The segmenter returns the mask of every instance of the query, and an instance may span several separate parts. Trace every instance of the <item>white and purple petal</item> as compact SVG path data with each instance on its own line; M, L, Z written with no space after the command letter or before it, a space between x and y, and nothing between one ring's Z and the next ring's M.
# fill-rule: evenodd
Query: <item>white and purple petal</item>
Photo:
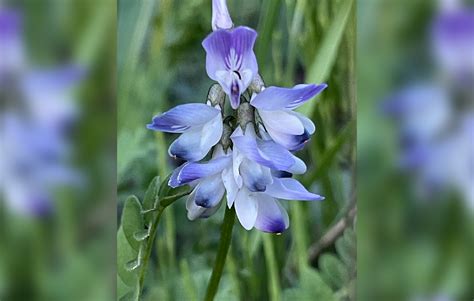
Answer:
M241 26L231 30L218 30L212 33L204 40L202 44L206 52L206 70L209 77L219 83L225 92L231 98L231 105L235 110L240 102L240 96L247 88L254 77L258 72L258 67L255 55L253 49L257 34L253 29Z
M272 141L265 141L251 136L247 134L243 136L232 135L231 138L236 148L246 157L262 165L272 169L282 170L286 170L295 164L295 161L292 154L287 150L281 146Z
M148 129L165 132L174 133L181 133L194 126L201 126L212 120L221 114L219 110L208 105L197 103L191 103L189 104L179 105L160 115L154 116L152 123L147 125Z
M318 94L326 88L328 84L322 84L318 85L312 84L300 84L302 85L297 85L292 88L268 87L254 97L251 101L251 105L258 109L271 111L276 110L289 109L293 109L303 104L310 99Z
M172 187L180 186L181 185L186 184L195 180L211 176L220 173L225 168L229 166L232 160L231 156L223 156L211 160L207 162L201 163L194 162L186 163L175 171L170 179L170 184L177 185Z
M259 230L264 232L273 233L281 233L286 230L289 226L289 219L288 215L286 211L277 200L265 194L261 193L256 197L258 204L258 212L254 227Z
M219 209L220 205L220 203L219 203L214 207L210 208L206 208L199 206L195 204L195 192L193 191L188 197L187 201L186 202L187 216L190 221L194 220L198 218L206 218L212 215Z
M293 200L312 201L321 200L325 199L322 196L309 192L301 183L294 179L290 178L274 178L273 183L267 187L265 193L273 197L282 199Z
M252 192L261 192L265 191L268 185L272 184L273 180L270 168L261 165L247 159L245 159L240 166L240 174L242 177L244 185Z
M225 188L222 182L220 174L214 175L201 180L199 184L195 187L195 197L194 201L196 205L206 208L210 208L214 207L221 201L223 197L225 192Z

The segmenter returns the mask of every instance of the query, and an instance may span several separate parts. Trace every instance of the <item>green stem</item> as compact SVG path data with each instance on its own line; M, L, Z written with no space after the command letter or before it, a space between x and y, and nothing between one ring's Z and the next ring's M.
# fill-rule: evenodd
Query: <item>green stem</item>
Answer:
M291 207L293 215L293 223L292 227L293 233L292 233L295 238L295 242L297 261L299 273L300 271L307 266L307 253L306 255L307 249L307 243L305 233L305 227L304 212L302 206L303 204L299 202L294 202Z
M268 272L269 281L268 288L269 288L270 300L275 301L280 301L280 289L279 291L280 286L278 273L277 264L274 251L272 237L270 234L264 234L263 238L263 242L264 250Z
M226 209L224 219L221 230L221 236L217 254L214 266L210 280L206 292L205 301L212 301L216 295L219 283L221 278L227 255L230 246L232 235L232 231L234 223L235 217L235 211L233 207L229 209L226 205Z
M159 221L165 208L165 207L160 206L154 219L150 230L150 234L142 260L142 266L139 273L138 284L138 288L137 301L140 300L140 296L143 288L144 281L149 260L152 252L153 244L157 232Z

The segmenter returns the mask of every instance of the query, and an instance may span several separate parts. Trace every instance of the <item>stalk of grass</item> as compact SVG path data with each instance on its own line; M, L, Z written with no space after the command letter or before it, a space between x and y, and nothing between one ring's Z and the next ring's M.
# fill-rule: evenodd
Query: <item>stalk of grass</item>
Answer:
M268 288L271 301L277 301L281 300L280 297L280 285L278 267L277 261L275 255L273 242L272 238L274 238L269 234L265 234L263 237L263 241L264 251L266 262L267 268Z

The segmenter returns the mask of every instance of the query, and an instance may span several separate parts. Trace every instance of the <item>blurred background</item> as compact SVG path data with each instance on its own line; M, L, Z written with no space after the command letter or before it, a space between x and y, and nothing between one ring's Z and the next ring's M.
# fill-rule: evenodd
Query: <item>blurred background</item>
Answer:
M474 81L474 10L471 1L367 1L358 1L358 19L357 78L358 82L357 141L357 188L359 209L358 228L358 295L360 300L471 300L474 296L474 264L472 255L474 235L473 215L474 205Z
M0 143L0 300L109 300L114 297L115 283L115 166L116 128L115 76L116 6L114 1L64 0L26 1L0 1Z
M282 201L290 213L290 228L280 236L245 230L238 224L234 229L233 240L216 300L355 300L355 280L356 240L354 228L355 206L355 71L355 37L356 31L355 0L290 1L277 0L247 1L227 0L229 10L235 25L247 25L257 30L259 34L255 47L260 72L266 84L290 87L300 83L328 83L329 88L300 109L316 123L316 133L305 149L297 154L308 164L308 173L299 178L308 189L327 197L323 202L300 202ZM133 1L119 0L118 5L118 169L117 173L118 193L118 224L127 196L134 194L142 201L148 185L157 174L163 179L180 163L168 157L167 147L177 136L152 132L144 128L154 115L182 103L205 102L208 90L212 82L205 73L205 52L200 43L211 31L211 0L190 0L186 1L156 0ZM192 222L186 218L185 203L183 198L167 208L160 223L156 243L145 282L145 300L202 300L216 254L224 208L211 218ZM117 236L118 252L118 298L125 296L135 287L135 271L126 268L127 263L137 257L134 238L122 235L128 225L123 225Z

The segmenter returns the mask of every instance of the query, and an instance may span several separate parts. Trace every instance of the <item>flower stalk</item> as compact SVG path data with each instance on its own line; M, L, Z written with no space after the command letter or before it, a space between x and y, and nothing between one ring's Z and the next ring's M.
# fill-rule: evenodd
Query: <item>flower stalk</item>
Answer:
M230 247L233 227L235 219L235 212L234 207L230 208L226 207L224 219L221 230L221 236L217 254L210 280L209 282L204 300L207 301L212 301L216 295L224 267L228 251Z

